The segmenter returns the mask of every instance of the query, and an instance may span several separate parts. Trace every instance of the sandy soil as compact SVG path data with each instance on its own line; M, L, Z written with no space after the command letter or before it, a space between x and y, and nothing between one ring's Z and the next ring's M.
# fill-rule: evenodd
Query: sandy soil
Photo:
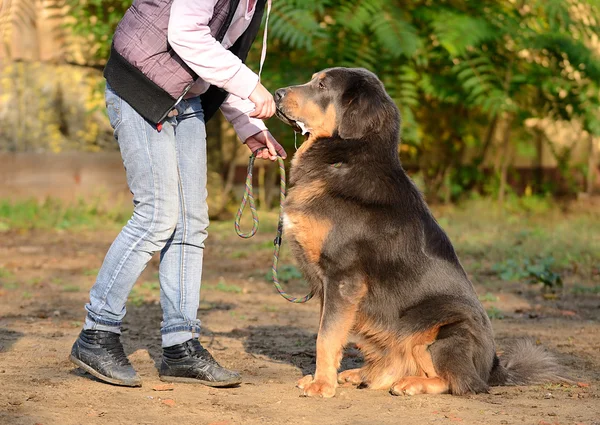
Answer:
M225 425L250 424L419 424L459 422L469 424L600 424L600 297L568 295L559 300L542 300L537 289L503 285L478 287L480 294L490 292L498 299L493 303L505 318L493 321L500 348L513 337L532 336L554 353L580 383L572 386L550 385L523 387L495 387L490 393L464 397L442 396L393 397L388 392L339 387L336 398L326 400L301 397L295 380L314 370L318 304L293 305L280 298L265 279L270 263L269 231L258 237L249 257L246 242L236 241L231 228L231 237L218 234L212 238L206 254L205 276L200 315L204 328L203 342L223 365L242 371L245 380L239 388L218 390L200 386L176 384L168 391L162 391L155 364L160 358L159 326L161 315L155 283L156 260L145 272L129 306L123 333L125 348L144 381L142 389L128 389L100 383L71 365L67 358L84 316L84 306L95 272L116 232L59 233L53 232L0 233L0 424L155 424L172 423ZM344 362L346 368L361 362L356 349L348 348ZM289 289L300 294L307 289L296 281Z

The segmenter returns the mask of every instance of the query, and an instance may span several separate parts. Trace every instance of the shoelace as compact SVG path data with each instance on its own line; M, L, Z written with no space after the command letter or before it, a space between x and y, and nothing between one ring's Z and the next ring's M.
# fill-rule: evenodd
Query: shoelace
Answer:
M211 363L218 364L211 354L203 347L202 346L198 340L194 339L191 344L193 349L192 355L193 357L201 359Z
M123 345L120 343L120 339L118 337L111 337L106 340L104 344L102 344L107 351L119 365L124 366L129 366L130 363L124 351Z

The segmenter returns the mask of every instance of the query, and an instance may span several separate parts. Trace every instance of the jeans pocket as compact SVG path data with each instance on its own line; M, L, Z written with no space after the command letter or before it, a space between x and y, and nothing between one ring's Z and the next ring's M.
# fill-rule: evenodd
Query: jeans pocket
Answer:
M111 88L107 86L105 94L105 98L108 118L111 125L114 130L116 130L122 120L122 100Z

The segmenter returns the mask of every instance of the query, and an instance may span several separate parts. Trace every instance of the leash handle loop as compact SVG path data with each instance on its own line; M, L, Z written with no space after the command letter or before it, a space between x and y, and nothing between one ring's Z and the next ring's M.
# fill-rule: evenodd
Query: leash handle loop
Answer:
M256 209L253 191L253 169L257 153L266 148L261 148L252 153L250 157L247 172L247 176L245 184L245 189L241 204L236 214L235 223L235 229L238 236L245 239L249 239L255 235L258 229L259 223L258 214ZM240 224L243 212L247 203L249 204L253 220L252 228L249 233L243 233Z
M236 233L241 237L247 239L252 237L256 234L259 224L258 215L255 204L253 192L252 180L254 163L258 152L265 148L261 148L254 152L250 156L247 174L245 192L239 209L236 215L235 224ZM272 278L274 286L280 295L288 301L292 303L305 303L311 299L314 295L312 291L305 296L300 298L294 297L286 293L282 287L278 277L278 265L280 252L282 243L283 225L283 207L287 190L285 164L282 157L278 156L278 162L280 173L280 200L279 217L276 237L274 240L274 248L272 268ZM244 233L241 231L240 224L243 212L247 203L250 205L253 221L253 227L249 233Z

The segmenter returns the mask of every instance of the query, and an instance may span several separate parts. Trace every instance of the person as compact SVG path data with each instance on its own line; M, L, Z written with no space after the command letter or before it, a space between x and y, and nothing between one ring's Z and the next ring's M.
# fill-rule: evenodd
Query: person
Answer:
M163 314L161 329L163 354L159 374L163 381L200 383L211 386L232 386L241 383L241 374L222 367L198 341L202 323L197 317L202 270L203 250L208 227L207 186L206 122L219 108L251 151L259 151L256 157L273 160L287 155L262 122L275 113L273 95L259 82L259 76L243 64L259 28L268 0L135 0L120 22L114 34L110 57L105 68L107 113L119 145L134 205L133 215L110 247L91 290L83 329L73 346L70 358L73 363L105 382L126 386L141 386L141 379L128 360L120 340L120 328L126 312L126 302L131 289L153 255L159 251L160 302ZM267 33L266 29L263 38L263 62Z

